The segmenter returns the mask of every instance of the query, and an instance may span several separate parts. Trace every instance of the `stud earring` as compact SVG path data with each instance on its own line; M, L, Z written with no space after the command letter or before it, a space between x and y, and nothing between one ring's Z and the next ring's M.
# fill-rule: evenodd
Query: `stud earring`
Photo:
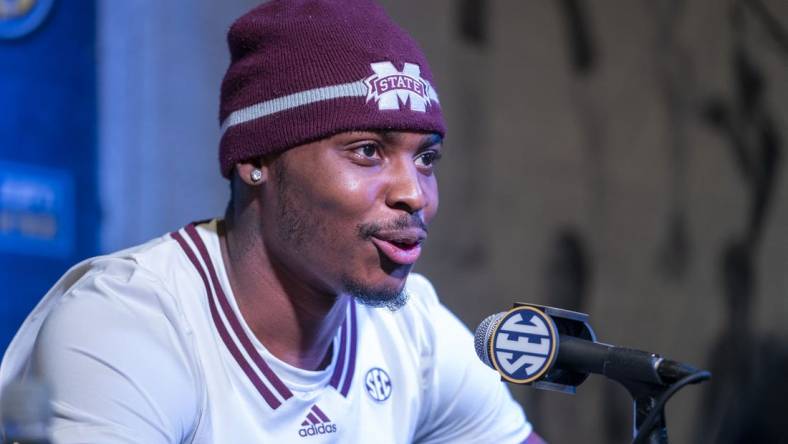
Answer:
M250 174L250 177L253 183L259 183L262 179L262 171L259 169L253 169Z

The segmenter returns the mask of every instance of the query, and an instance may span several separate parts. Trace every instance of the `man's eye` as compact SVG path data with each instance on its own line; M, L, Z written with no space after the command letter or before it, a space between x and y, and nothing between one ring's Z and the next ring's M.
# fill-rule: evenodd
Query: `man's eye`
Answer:
M415 161L417 166L426 167L432 167L441 158L441 154L435 151L428 151L423 153L416 157Z
M365 158L375 158L379 157L378 154L378 149L376 145L370 144L365 144L354 149L354 152Z

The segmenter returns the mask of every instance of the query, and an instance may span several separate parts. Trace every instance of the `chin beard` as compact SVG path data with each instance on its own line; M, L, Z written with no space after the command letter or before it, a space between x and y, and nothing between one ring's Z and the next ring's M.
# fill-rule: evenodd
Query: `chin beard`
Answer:
M357 300L364 305L377 308L385 307L392 311L396 311L406 304L410 296L404 289L398 290L393 290L382 288L374 288L348 278L343 278L343 285L346 291Z

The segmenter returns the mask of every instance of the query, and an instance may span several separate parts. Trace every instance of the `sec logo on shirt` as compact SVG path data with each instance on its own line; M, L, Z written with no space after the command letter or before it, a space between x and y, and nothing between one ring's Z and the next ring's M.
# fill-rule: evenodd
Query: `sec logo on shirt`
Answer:
M392 385L390 377L383 369L377 368L372 368L367 373L365 377L365 387L367 392L372 399L379 402L385 401L390 397L392 390Z

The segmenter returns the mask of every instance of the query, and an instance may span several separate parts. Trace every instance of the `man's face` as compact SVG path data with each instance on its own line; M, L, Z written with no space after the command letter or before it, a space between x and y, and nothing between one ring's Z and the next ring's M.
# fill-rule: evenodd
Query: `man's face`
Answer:
M269 186L266 186L263 210L263 231L267 248L282 269L317 291L332 294L350 294L369 304L395 307L405 302L402 292L407 276L420 253L422 243L427 235L427 226L437 212L438 192L434 166L440 157L441 141L439 136L430 133L392 132L348 132L288 150L270 164Z

